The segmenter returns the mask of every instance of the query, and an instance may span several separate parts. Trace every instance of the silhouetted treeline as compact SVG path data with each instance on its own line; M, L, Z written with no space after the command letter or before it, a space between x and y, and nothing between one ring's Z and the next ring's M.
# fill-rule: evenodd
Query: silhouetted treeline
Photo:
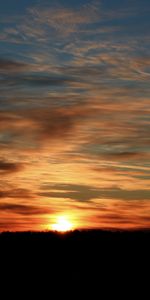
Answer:
M120 279L123 285L126 281L126 285L131 282L133 287L134 278L136 281L136 289L140 287L140 283L143 277L146 285L149 277L145 274L149 274L150 264L150 231L113 231L85 230L81 231L78 230L62 234L54 232L20 232L15 233L7 232L0 234L0 249L1 265L5 264L2 273L6 271L6 277L9 273L10 278L17 276L17 280L21 279L22 274L27 274L26 281L32 283L36 277L36 282L44 279L47 283L47 280L51 281L75 282L80 282L86 284L90 284L91 280L98 280L102 289L102 282L111 282L113 279L117 283ZM36 289L38 288L36 283Z
M65 243L74 243L78 244L79 243L84 246L85 243L89 243L89 246L92 246L91 243L98 244L105 247L108 244L116 243L113 246L121 244L130 243L129 245L141 244L141 242L145 244L150 241L150 230L138 231L113 231L91 230L76 230L71 232L62 233L49 231L43 232L34 232L30 231L24 232L4 232L0 233L0 243L4 244L9 243L14 243L12 244L19 243L17 244L26 243L48 243L48 245L54 246L58 243L64 244Z

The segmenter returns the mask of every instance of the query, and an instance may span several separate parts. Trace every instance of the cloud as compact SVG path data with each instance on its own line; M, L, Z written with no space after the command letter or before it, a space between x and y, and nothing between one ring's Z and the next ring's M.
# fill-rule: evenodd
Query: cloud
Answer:
M5 160L1 160L0 158L0 174L1 172L3 173L7 173L5 174L10 173L12 173L21 171L23 169L24 165L19 162L20 163L10 162Z
M116 189L109 189L108 191L104 191L105 194L107 198L111 199L134 200L149 200L150 196L150 191L148 190L123 190L118 188Z
M83 6L78 6L78 8L65 7L60 5L54 6L49 5L44 7L39 6L31 8L29 11L30 15L32 21L27 20L26 25L22 27L24 34L29 33L29 32L33 35L34 30L30 31L30 28L33 28L33 23L35 26L35 28L44 28L45 25L47 25L49 30L51 29L53 31L58 34L62 36L67 36L76 32L81 28L79 27L89 24L94 23L99 20L100 5L97 3L92 2L91 4L81 5ZM46 29L45 31L45 35L47 33ZM35 35L37 38L37 33Z
M99 157L102 159L106 160L106 159L110 160L119 161L137 160L141 159L144 160L142 159L146 160L149 159L150 155L148 152L134 152L128 151L130 152L118 152L114 153L112 152L99 154Z
M29 75L31 74L25 75L21 74L18 76L14 75L12 76L8 75L4 76L3 77L0 81L0 85L3 87L26 87L30 88L31 87L38 89L36 88L49 87L62 87L66 85L70 84L75 81L73 78L71 79L63 77L51 75L48 76L44 75L40 75L40 73L35 75Z
M9 22L9 19L6 25L3 29L0 38L3 41L8 41L12 43L30 44L37 43L47 43L50 38L54 40L68 38L70 35L77 34L79 30L84 29L85 32L85 26L92 24L99 20L100 16L99 14L100 10L100 3L93 2L83 5L78 5L78 7L74 8L68 6L66 7L58 3L52 3L47 5L44 0L44 4L40 5L36 5L27 9L24 15L20 16L23 18L18 18L18 15L12 19L11 26L8 26ZM5 25L6 20L3 24Z
M85 185L64 184L60 185L56 185L51 187L52 191L40 192L39 195L41 196L55 198L67 198L72 199L76 201L89 201L93 199L94 198L98 198L100 195L101 194L99 190L93 187ZM52 189L57 190L55 193ZM46 190L46 186L42 188Z
M74 125L74 120L66 111L62 112L58 110L52 109L42 109L40 110L36 110L27 112L9 113L2 113L2 118L0 122L2 124L1 128L1 132L5 133L2 143L5 145L11 144L15 146L15 147L24 148L39 148L42 146L44 141L50 141L56 139L61 140L65 138L72 130ZM8 133L8 139L6 138Z
M33 193L29 190L24 188L17 188L19 189L15 188L17 189L1 190L0 191L0 199L5 198L10 198L19 199L17 198L24 199L22 198L26 199L30 199L34 198L34 197Z
M130 50L131 52L130 45L128 50L123 48L123 45L116 55L111 43L110 44L104 43L103 47L99 41L98 41L92 44L89 42L83 42L79 45L73 44L72 49L68 50L74 57L73 61L68 66L60 67L64 74L69 74L72 76L80 78L82 82L86 82L92 85L98 85L98 81L103 81L107 82L117 80L124 82L126 80L136 80L141 81L145 80L149 81L150 74L148 70L149 66L149 57L144 58L144 56L138 57L137 56L131 57ZM107 47L110 47L110 51L107 53L106 51ZM114 48L118 48L114 44Z
M105 202L105 210L103 211L99 210L99 214L97 214L97 221L101 223L102 226L110 228L128 228L126 229L134 228L132 229L139 228L145 228L149 227L149 222L150 204L148 200L128 201L112 200L114 201L108 202L110 201Z
M47 143L51 142L51 146L57 141L58 143L63 141L63 146L67 145L67 140L71 145L71 140L75 138L73 134L76 130L76 127L86 119L88 114L90 113L88 108L84 105L75 105L60 107L56 107L56 108L51 105L45 108L44 107L32 109L27 110L5 111L0 112L0 130L1 136L0 138L2 146L7 148L9 144L20 149L39 149Z
M0 74L1 72L0 84L3 91L4 88L4 90L9 87L13 88L17 87L24 88L32 88L53 87L64 87L69 84L70 84L76 80L68 74L70 76L66 76L62 74L50 73L49 71L47 74L43 74L40 70L40 65L36 64L28 64L23 62L19 62L11 60L4 59L0 59Z
M49 214L53 212L51 209L45 209L41 207L38 207L30 205L16 204L4 203L0 203L0 212L10 212L16 214L29 216L27 215L34 215Z
M27 9L26 14L19 19L17 15L14 21L12 18L11 23L15 22L15 27L5 27L1 35L1 40L8 40L12 42L21 43L29 43L42 42L46 43L50 38L54 40L58 40L67 39L76 35L79 37L84 34L84 36L90 32L90 35L94 35L95 33L99 34L97 27L92 25L97 25L99 30L104 26L104 23L108 22L106 33L108 31L113 27L113 23L110 23L110 21L130 17L135 17L139 13L139 7L130 4L130 10L123 6L122 8L114 6L106 8L101 1L91 1L85 4L76 6L77 7L72 8L71 5L61 5L61 1L57 2L57 4L52 1L50 4L44 1L41 5L35 5ZM144 6L140 8L140 12L141 14L145 11ZM9 21L8 19L7 23L8 25Z
M46 185L41 188L45 190L47 190L46 189L51 191L41 192L40 191L39 196L42 196L52 198L63 198L67 199L68 198L77 201L82 202L90 201L96 199L109 199L130 200L149 200L150 198L150 191L148 190L128 190L117 188L110 188L106 189L95 187L94 187L87 185L62 184L59 185L55 184L57 185L50 186Z
M4 72L5 74L5 72L9 73L7 72L15 73L19 72L26 71L29 69L29 65L26 63L21 62L7 59L5 58L0 58L0 73Z

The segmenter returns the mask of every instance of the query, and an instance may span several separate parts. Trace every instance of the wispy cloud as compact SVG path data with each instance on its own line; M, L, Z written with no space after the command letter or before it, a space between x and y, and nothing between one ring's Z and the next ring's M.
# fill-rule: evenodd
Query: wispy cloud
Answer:
M48 189L48 186L43 187L44 190L49 190L49 191L44 191L39 193L39 195L46 197L57 198L67 198L72 199L76 201L89 201L95 199L109 199L130 200L149 200L150 195L150 191L148 190L124 190L120 188L116 187L113 187L109 189L105 189L86 185L75 185L71 184L69 185L65 184L63 185L58 185L52 186L50 191L50 186Z
M50 209L48 210L41 208L30 205L17 204L5 203L0 203L0 211L6 212L10 212L15 214L24 215L36 215L49 214L53 212Z
M12 198L16 199L18 198L23 199L21 198L30 199L34 197L32 192L30 190L22 188L19 188L17 189L4 190L0 190L0 198Z

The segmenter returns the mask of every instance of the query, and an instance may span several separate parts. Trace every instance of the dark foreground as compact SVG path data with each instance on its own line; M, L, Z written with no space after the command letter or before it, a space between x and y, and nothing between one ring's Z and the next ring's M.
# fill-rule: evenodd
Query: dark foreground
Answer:
M24 284L27 290L29 286L34 288L34 282L36 282L35 289L38 290L43 281L46 288L52 288L55 283L59 290L59 284L63 283L67 287L74 283L74 287L80 283L88 289L92 281L97 282L101 290L107 282L108 289L105 289L105 293L109 292L109 284L113 282L114 289L118 290L118 285L123 285L124 293L129 285L134 286L134 281L136 292L141 286L142 280L145 286L144 291L149 287L150 253L150 231L128 232L92 231L76 231L65 234L61 234L50 232L34 233L30 232L20 233L4 233L0 234L0 245L1 273L5 282L14 280L18 283Z

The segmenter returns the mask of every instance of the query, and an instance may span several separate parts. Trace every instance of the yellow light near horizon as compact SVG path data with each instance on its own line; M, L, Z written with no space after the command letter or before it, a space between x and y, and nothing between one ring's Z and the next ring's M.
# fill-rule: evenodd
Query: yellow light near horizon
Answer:
M69 231L73 229L73 224L70 223L67 219L68 218L61 216L63 217L58 217L57 222L57 223L52 225L52 230L55 231L61 232L65 232Z

